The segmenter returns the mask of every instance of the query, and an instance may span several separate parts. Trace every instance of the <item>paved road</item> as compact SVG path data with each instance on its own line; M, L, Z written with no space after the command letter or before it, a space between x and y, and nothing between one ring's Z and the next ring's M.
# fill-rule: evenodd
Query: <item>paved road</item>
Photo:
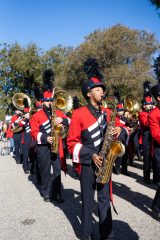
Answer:
M21 165L17 165L14 159L10 155L0 156L0 240L73 240L80 239L80 209L81 205L80 198L80 191L79 182L74 176L71 166L71 160L68 160L68 174L65 176L62 172L63 191L63 195L65 199L65 203L59 205L55 205L52 203L47 203L40 197L39 192L36 187L36 181L34 176L24 174ZM136 167L129 167L130 177L122 175L113 175L113 184L114 200L118 214L117 216L113 211L113 227L115 231L115 240L135 240L139 239L144 240L156 240L160 239L160 223L155 220L151 217L151 208L152 200L155 194L156 186L151 184L147 185L143 184L142 171L142 163L138 161L135 161ZM95 200L93 219L94 228L98 230L98 223L96 203L96 195Z

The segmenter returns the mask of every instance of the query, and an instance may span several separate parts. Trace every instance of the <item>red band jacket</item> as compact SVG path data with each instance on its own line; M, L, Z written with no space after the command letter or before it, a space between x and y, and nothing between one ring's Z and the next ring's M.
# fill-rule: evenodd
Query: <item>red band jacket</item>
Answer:
M127 135L129 136L130 133L128 127L126 125L126 120L127 122L126 118L123 117L125 116L116 116L115 122L115 126L117 127L121 127L125 130Z
M18 125L19 125L19 123L22 118L21 116L13 115L11 119L11 129Z
M30 121L31 129L31 134L32 136L36 141L38 145L40 144L47 145L47 137L51 135L51 118L50 120L43 109L33 114L33 115ZM63 122L61 122L65 125L69 124L70 120L62 111L58 110L57 109L55 113L57 117L59 117L63 118ZM64 157L62 140L60 137L59 148L59 154L61 161L63 170L65 171L64 166L65 166L64 161L65 161Z
M43 109L33 114L33 115L30 121L31 129L31 135L32 135L35 140L36 138L37 144L47 144L47 136L50 136L51 132L51 121L48 117ZM63 118L63 122L61 122L65 125L69 124L70 120L64 113L59 110L56 110L56 116L59 117Z
M25 142L27 138L31 138L31 133L30 120L27 118L21 118L23 119L19 122L19 126L22 127L23 132L22 133L22 144L25 144Z
M30 123L29 119L25 118L26 119L22 119L19 123L19 126L23 127L24 133L26 135L30 135L31 130Z
M9 138L13 138L13 131L11 131L11 121L7 130L7 136L5 137Z
M143 111L142 110L139 114L138 118L139 118L140 127L142 131L142 132L146 130L149 130L149 119L148 118L149 112Z
M156 144L157 142L159 146L160 142L160 109L159 107L155 107L149 114L148 116L150 131L154 142L155 140Z
M102 109L102 110L101 114L97 120L91 113L87 107L81 107L73 112L67 140L68 149L70 153L71 153L73 158L73 162L77 163L86 164L91 164L91 158L94 153L98 153L100 149L102 141L103 141L104 134L107 124L108 119L109 121L111 110L107 109Z

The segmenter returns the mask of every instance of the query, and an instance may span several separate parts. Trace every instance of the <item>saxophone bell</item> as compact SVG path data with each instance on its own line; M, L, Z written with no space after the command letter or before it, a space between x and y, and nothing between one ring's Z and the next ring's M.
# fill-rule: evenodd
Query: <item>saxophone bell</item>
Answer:
M121 157L123 156L125 152L125 148L123 144L120 141L116 140L117 141L112 141L110 145L109 150L105 157L101 167L96 172L96 177L97 175L96 182L99 183L104 184L108 182L109 182L111 175L113 166L117 158L117 157Z

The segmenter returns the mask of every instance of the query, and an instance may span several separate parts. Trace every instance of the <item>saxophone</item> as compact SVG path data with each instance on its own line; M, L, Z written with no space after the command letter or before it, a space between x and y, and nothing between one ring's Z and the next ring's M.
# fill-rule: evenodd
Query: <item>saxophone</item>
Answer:
M51 145L51 152L56 153L58 153L59 147L59 139L60 137L63 139L67 137L68 132L68 128L65 126L61 124L55 124L56 114L56 109L58 109L64 112L70 111L72 107L73 103L73 101L71 97L66 91L62 90L57 90L54 94L54 100L51 107L52 114L51 115L51 135L53 138L53 142Z
M114 110L111 114L109 123L108 124L106 132L104 136L104 139L102 147L100 153L99 151L99 156L103 157L102 158L102 165L98 168L97 169L95 173L96 175L96 182L99 183L104 184L108 182L109 182L112 172L113 166L115 162L117 157L119 157L123 156L125 152L125 148L123 144L120 141L116 140L113 139L112 130L112 129L115 125L116 111L116 105L115 103Z
M62 128L62 125L60 124L55 124L56 114L56 107L55 102L54 100L51 106L51 114L52 112L51 117L51 136L53 139L53 141L51 145L51 152L54 153L58 154L59 148L59 140Z

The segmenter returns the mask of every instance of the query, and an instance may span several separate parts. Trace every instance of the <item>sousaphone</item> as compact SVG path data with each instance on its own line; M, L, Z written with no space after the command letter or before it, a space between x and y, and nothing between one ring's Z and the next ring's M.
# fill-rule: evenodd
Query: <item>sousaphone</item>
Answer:
M12 102L15 107L19 110L24 110L24 106L25 108L23 101L24 103L24 98L27 98L28 102L28 105L31 106L31 100L26 94L22 93L16 93L12 98Z
M27 98L28 102L28 106L31 106L31 100L26 94L22 93L17 93L12 97L12 101L13 105L17 108L16 109L23 111L21 110L24 110L24 99ZM20 132L22 130L22 126L21 128L18 124L18 126L16 126L12 128L11 129L12 132L15 133Z

